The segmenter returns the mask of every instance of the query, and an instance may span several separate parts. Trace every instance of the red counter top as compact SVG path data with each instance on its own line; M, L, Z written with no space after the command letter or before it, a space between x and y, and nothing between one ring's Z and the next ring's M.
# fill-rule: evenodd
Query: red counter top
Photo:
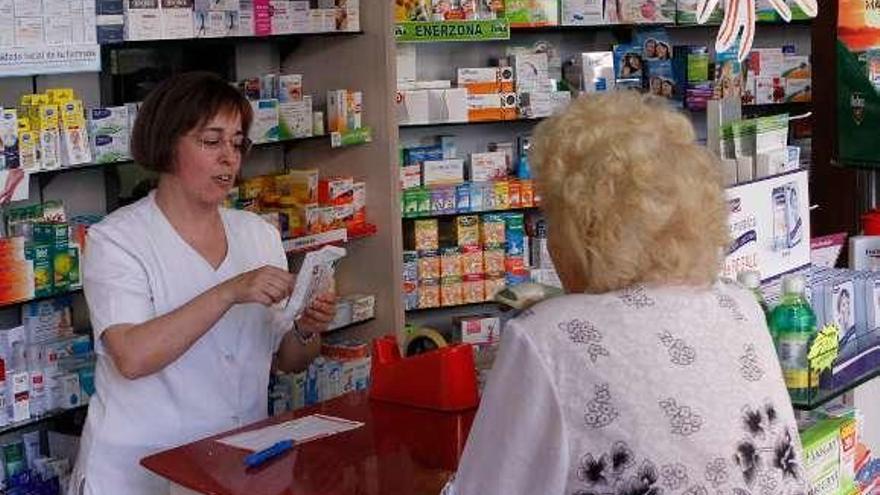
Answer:
M235 431L245 431L311 414L318 413L364 422L364 426L352 431L298 445L294 450L252 472L245 470L243 459L249 453L214 441L229 432L153 455L142 460L143 466L176 484L199 493L215 495L332 495L336 494L389 495L437 494L457 465L475 414L475 410L459 413L445 413L370 401L365 392L357 392L311 407L269 419Z

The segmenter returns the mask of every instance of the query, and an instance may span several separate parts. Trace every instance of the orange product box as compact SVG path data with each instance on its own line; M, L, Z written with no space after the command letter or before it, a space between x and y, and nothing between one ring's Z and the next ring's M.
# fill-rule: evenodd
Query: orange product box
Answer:
M423 309L428 308L435 308L440 306L441 302L440 285L438 279L427 279L419 282L418 296L419 302L418 307Z
M350 341L346 340L336 343L322 343L321 348L321 355L330 359L343 360L351 360L364 358L369 356L369 346L365 343L357 341Z
M509 199L508 204L510 208L514 209L523 207L522 196L522 183L518 180L509 180L508 183L508 197Z
M323 179L319 180L318 193L319 204L327 206L336 206L349 204L353 204L354 185L354 181L352 177L333 177L331 178Z
M500 94L469 94L467 98L468 110L468 119L470 122L491 121L497 121L504 120L504 113L502 107L502 100Z
M516 120L519 118L518 107L518 98L516 93L509 92L501 94L501 112L503 120Z
M519 181L520 187L520 191L521 207L526 208L532 207L536 205L534 193L534 184L531 179Z
M274 191L281 196L287 196L295 198L297 202L304 204L310 204L318 201L318 195L319 173L317 169L309 169L307 170L291 170L287 173L274 176Z
M428 251L420 251L418 255L418 275L420 280L429 279L435 279L440 277L441 273L441 263L439 253L433 249Z
M350 228L362 225L366 223L366 186L365 182L354 182L352 189L352 201L353 215L348 227Z
M484 283L485 299L488 300L492 300L499 291L503 290L506 286L506 280L504 276L490 276L486 278Z
M483 274L477 275L466 275L462 277L462 300L463 304L479 303L485 301L485 284Z
M471 245L461 246L460 262L461 264L461 270L463 275L478 275L484 273L484 266L483 251L480 246Z

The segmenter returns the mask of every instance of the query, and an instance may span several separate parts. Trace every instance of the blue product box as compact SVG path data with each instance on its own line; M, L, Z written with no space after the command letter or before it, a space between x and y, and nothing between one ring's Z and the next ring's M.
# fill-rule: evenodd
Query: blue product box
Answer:
M433 146L428 146L409 148L404 149L403 153L404 157L404 165L417 165L427 161L438 161L443 160L443 148L439 145L431 145Z
M457 213L467 213L471 212L471 188L469 184L461 184L456 187L455 193L456 201L456 205L455 209Z

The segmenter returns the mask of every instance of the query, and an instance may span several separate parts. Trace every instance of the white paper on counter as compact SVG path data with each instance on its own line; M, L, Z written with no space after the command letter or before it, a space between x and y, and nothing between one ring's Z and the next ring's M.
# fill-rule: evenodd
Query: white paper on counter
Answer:
M315 414L290 421L222 438L218 442L234 447L252 451L259 451L270 447L283 440L293 440L295 444L302 443L356 429L360 427L365 423L348 420L341 418Z

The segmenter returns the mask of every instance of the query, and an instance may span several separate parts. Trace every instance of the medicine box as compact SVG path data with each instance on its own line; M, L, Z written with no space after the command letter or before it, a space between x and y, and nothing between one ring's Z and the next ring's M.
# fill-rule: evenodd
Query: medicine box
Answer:
M332 90L327 92L327 108L328 132L338 132L343 133L348 130L348 90Z
M251 104L253 111L253 120L250 132L250 139L255 143L261 143L277 141L279 138L279 115L278 100L274 99L263 99L265 100L252 101Z
M185 39L194 37L193 10L193 0L161 0L160 9L161 28L162 30L161 37L165 39Z
M447 185L456 185L463 182L465 173L464 166L464 160L460 159L454 159L450 160L426 161L422 165L422 178L424 187Z
M416 125L427 124L431 122L430 115L429 91L423 90L414 90L412 91L398 91L396 97L397 120L399 125Z
M310 97L297 101L289 101L279 103L279 140L291 139L310 137L313 131L312 118L312 99Z
M605 0L561 0L560 11L560 24L576 26L585 25L600 25L606 22L603 15L605 4Z
M457 122L468 122L467 88L457 88L455 89L440 89L428 90L428 121L432 123Z
M162 21L159 0L125 0L124 4L125 26L125 36L126 40L150 40L162 38Z
M501 151L494 152L472 153L471 158L468 177L470 181L475 182L491 181L504 179L507 175L507 156L505 152Z

